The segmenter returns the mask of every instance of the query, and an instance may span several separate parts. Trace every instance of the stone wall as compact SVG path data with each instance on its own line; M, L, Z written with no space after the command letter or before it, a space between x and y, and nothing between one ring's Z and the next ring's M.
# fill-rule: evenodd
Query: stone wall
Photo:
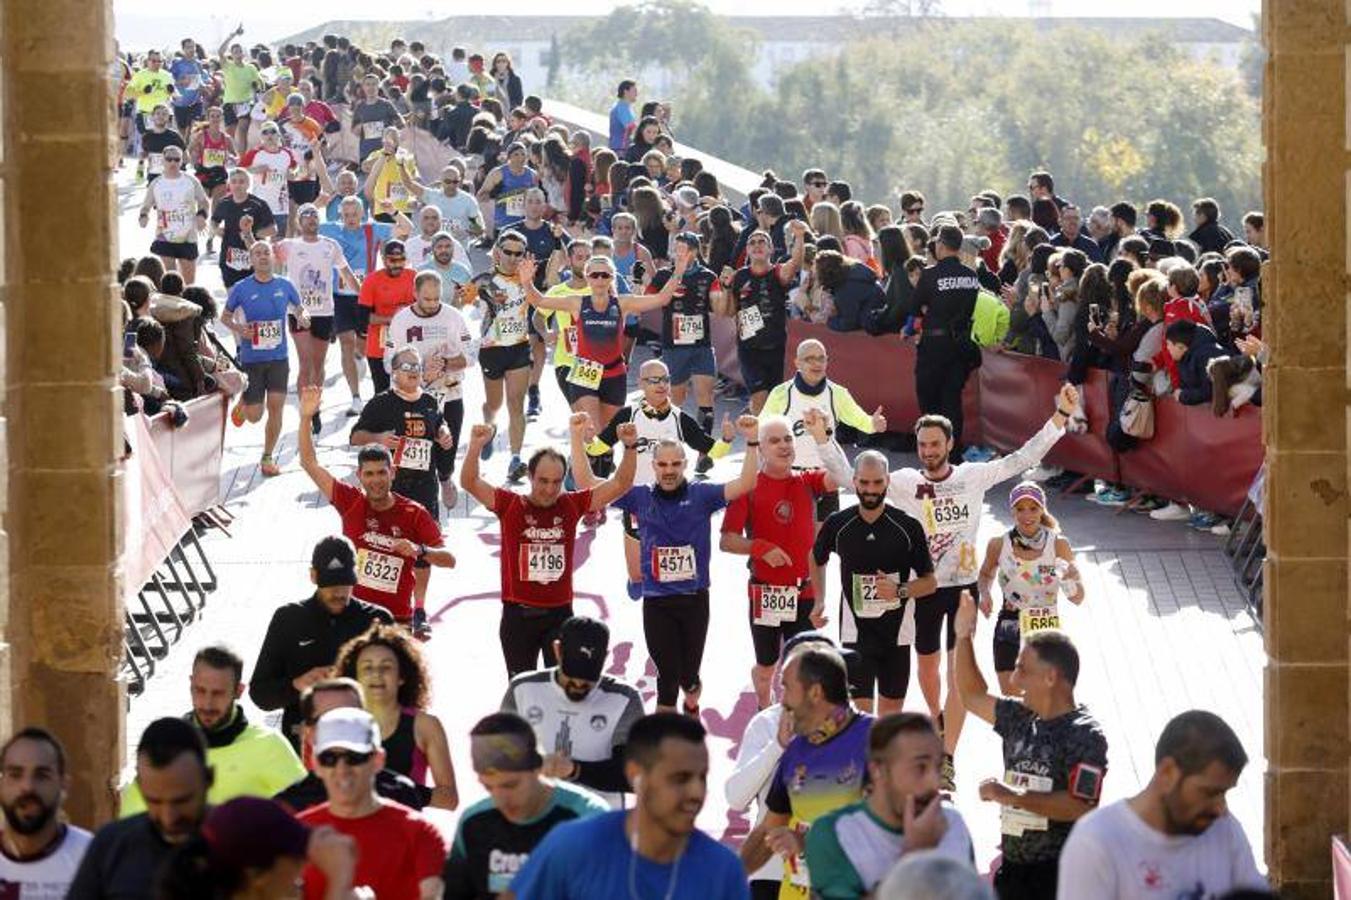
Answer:
M1348 748L1347 309L1351 249L1348 245L1349 176L1347 91L1348 9L1341 0L1267 0L1264 6L1264 42L1268 52L1264 120L1267 229L1274 256L1264 275L1264 334L1274 352L1264 377L1264 426L1268 465L1266 508L1265 632L1269 660L1266 675L1266 857L1273 879L1287 898L1330 897L1330 835L1346 833L1348 822Z
M109 65L113 55L111 4L103 0L6 0L0 7L0 152L3 303L0 308L3 431L0 488L5 533L0 539L8 604L0 601L0 733L29 723L47 726L66 743L73 780L68 809L74 822L85 826L106 820L113 810L112 786L122 758L124 691L115 678L121 651L123 617L119 586L121 479L117 459L122 447L120 398L114 378L120 317L115 306L116 194L111 177L116 147Z

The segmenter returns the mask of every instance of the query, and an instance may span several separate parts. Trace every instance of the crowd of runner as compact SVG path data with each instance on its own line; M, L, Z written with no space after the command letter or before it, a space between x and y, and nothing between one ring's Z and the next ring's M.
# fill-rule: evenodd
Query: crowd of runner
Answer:
M155 412L216 389L232 394L235 425L264 422L263 475L273 476L295 355L299 464L338 515L311 557L312 597L277 608L253 660L217 644L196 653L188 715L154 721L140 737L119 820L89 835L60 816L69 777L60 740L38 727L21 731L0 747L0 896L95 898L284 897L383 898L1104 898L1261 896L1265 886L1244 833L1224 804L1248 759L1230 726L1204 710L1178 714L1157 738L1155 773L1134 797L1099 807L1108 760L1105 732L1075 694L1081 656L1060 623L1059 602L1093 602L1040 483L1021 479L1006 496L1012 528L982 546L978 540L986 494L1038 465L1060 436L1086 423L1078 388L1089 365L1114 369L1113 422L1124 449L1143 405L1168 392L1184 403L1260 399L1262 217L1250 212L1237 242L1204 198L1187 239L1173 203L1097 207L1082 221L1045 171L1031 174L1028 196L974 195L970 209L926 215L924 196L907 190L897 211L852 200L849 185L810 169L798 185L769 176L744 205L729 201L698 159L676 155L665 103L634 109L640 86L620 83L606 147L551 120L539 98L526 96L506 54L436 56L416 41L368 51L337 37L276 48L238 44L239 28L211 58L190 39L171 58L151 50L119 75L129 152L146 184L140 224L155 227L149 256L123 265L126 329L122 379L129 412ZM500 520L501 657L510 685L466 736L484 798L462 810L450 840L418 811L462 806L448 733L429 707L427 591L432 567L456 567L443 525L462 491ZM878 450L843 451L889 429L884 409L866 410L829 373L828 347L816 339L787 347L790 316L916 339L917 467L895 469ZM700 706L716 525L719 552L745 556L747 639L738 637L759 710L740 739L732 778L712 786ZM985 344L1069 363L1044 425L1018 450L1003 456L962 444L961 390ZM646 649L657 671L654 712L632 685L606 674L610 628L572 610L577 528L601 523L609 506L622 512L626 592L641 603ZM992 813L952 805L960 738L969 713L1003 740L1003 772L969 772L1000 818L1002 857L991 886L978 875L965 817ZM339 343L356 483L318 462L329 344ZM746 410L715 423L718 320L733 321ZM737 851L694 827L710 788L756 821ZM547 364L569 406L568 447L529 437ZM220 307L197 278L203 234L227 292ZM992 692L972 650L982 615L999 688ZM465 435L464 386L480 378L485 400ZM418 143L439 148L449 161L424 184ZM912 659L927 713L904 712ZM244 691L260 710L281 712L280 731L246 717ZM486 480L480 463L505 449L506 484ZM731 452L743 454L734 473L706 479ZM1125 503L1119 485L1097 486L1099 502ZM634 355L649 313L652 353ZM1185 511L1197 527L1216 527L1209 513Z

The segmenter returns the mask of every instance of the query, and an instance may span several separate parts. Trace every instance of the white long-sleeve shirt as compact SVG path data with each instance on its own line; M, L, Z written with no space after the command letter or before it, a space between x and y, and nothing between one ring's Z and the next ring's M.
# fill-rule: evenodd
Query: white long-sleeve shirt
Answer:
M1065 431L1051 419L1019 449L1001 458L987 462L972 462L951 466L945 479L933 480L920 468L897 469L891 473L886 500L920 521L924 528L940 588L972 584L975 580L979 565L977 542L985 493L993 486L1038 464ZM821 451L822 463L839 484L851 484L852 472L837 444L830 442Z
M479 342L470 331L464 317L459 310L444 302L435 315L429 317L418 314L415 304L400 309L393 317L386 331L386 358L402 345L414 345L421 353L425 367L433 355L445 360L463 357L467 368L453 371L446 369L434 380L424 386L443 400L453 400L462 398L462 382L467 370L478 362Z
M729 808L746 811L754 800L757 804L756 825L762 821L767 810L766 802L771 780L777 769L784 750L777 738L780 716L785 712L779 703L758 712L747 725L739 747L733 771L725 785L725 793ZM751 874L750 881L762 880L781 882L783 874L783 859L777 854L772 854L768 862Z

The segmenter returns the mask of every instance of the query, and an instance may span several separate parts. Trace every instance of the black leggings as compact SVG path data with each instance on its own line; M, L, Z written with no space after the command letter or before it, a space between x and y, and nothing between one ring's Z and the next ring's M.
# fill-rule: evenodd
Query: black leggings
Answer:
M367 360L373 384L375 394L382 393L390 389L390 377L382 358L368 356Z
M962 448L963 413L962 394L969 372L968 367L955 348L950 354L922 356L917 361L915 372L915 390L921 414L942 414L951 421L953 430L954 453Z
M1053 861L1025 864L1017 864L1004 860L999 871L994 875L994 889L999 900L1039 900L1057 895L1058 863Z
M499 637L509 678L521 673L540 669L538 660L542 654L544 667L556 665L557 661L552 645L563 623L573 615L571 604L561 607L544 608L526 606L518 603L504 602L499 628Z
M691 594L645 598L643 605L643 628L648 651L657 669L657 702L659 706L674 707L679 690L692 691L700 685L699 672L704 652L710 616L708 591L704 590Z
M454 473L456 454L458 449L464 417L464 404L462 399L444 400L442 411L442 415L451 434L452 441L450 449L435 448L436 465L438 476L441 481L447 480Z

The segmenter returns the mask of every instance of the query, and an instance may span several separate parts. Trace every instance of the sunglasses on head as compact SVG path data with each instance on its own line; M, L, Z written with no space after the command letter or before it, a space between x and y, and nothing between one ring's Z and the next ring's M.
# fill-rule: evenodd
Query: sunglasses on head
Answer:
M611 280L613 277L611 273L602 271L593 272L587 273L587 278L594 280Z
M334 768L341 762L345 762L351 767L356 767L364 765L370 761L374 754L370 752L361 753L353 751L339 750L327 750L318 754L316 758L319 765L325 768Z

